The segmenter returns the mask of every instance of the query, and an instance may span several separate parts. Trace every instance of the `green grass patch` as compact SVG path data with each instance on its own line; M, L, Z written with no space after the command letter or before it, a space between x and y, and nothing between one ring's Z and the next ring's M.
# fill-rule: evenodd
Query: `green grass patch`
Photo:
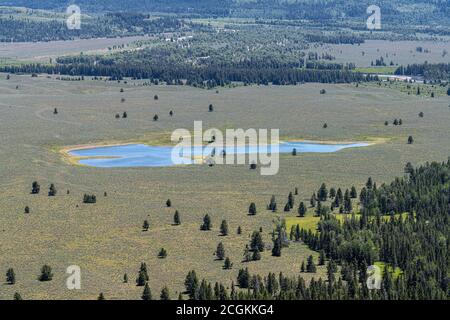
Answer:
M383 67L365 67L355 68L354 71L357 72L365 73L378 74L389 74L389 75L393 74L397 67L390 67L387 66Z

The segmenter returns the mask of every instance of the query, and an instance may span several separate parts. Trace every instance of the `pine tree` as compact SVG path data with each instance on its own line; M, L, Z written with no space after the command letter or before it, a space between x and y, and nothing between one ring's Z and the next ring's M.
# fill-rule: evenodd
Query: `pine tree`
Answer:
M169 198L166 202L166 206L169 207L171 207L171 201Z
M408 139L408 144L413 144L414 142L414 140L412 136L409 136Z
M304 203L305 202L300 202L300 204L298 210L299 217L304 217L307 211L307 209Z
M223 220L220 227L220 232L222 236L227 236L228 234L228 225L226 220Z
M328 197L328 191L325 183L322 183L321 187L320 187L318 192L317 195L317 199L320 201L326 201Z
M56 196L57 190L56 192L56 188L53 183L52 183L49 188L48 196Z
M352 199L356 199L357 197L357 192L355 186L353 186L351 187L350 196Z
M106 300L103 293L101 292L98 297L97 300L101 301Z
M15 272L14 272L13 268L9 268L6 273L6 282L10 285L14 285L16 282Z
M149 286L148 283L145 283L144 289L141 297L142 300L148 301L152 299L151 291Z
M254 261L258 261L262 258L261 257L260 251L256 250L254 252L253 250L252 259Z
M216 251L215 255L216 253L217 260L224 260L225 256L225 250L222 242L220 242L217 247Z
M211 230L212 226L211 219L209 215L207 214L204 216L203 223L200 228L200 229L204 231L208 231Z
M149 227L149 222L146 220L145 219L142 227L143 231L148 231Z
M194 270L191 270L186 277L185 281L184 285L185 284L186 291L189 296L191 299L195 299L198 292L197 292L199 288L199 282L196 274Z
M248 215L256 215L257 211L256 212L256 207L255 203L252 202L249 207L248 213L250 214Z
M241 226L238 226L237 230L237 234L240 235L242 234L242 230Z
M288 196L288 204L291 210L294 206L294 197L291 191Z
M53 277L52 270L50 266L46 265L44 265L41 269L41 273L39 277L39 281L43 282L47 281L51 281Z
M23 300L21 296L18 292L16 292L13 297L13 300L19 301L17 300Z
M128 276L126 272L123 277L123 283L128 283Z
M39 194L40 190L40 186L38 182L36 181L35 180L32 184L32 189L31 193L34 194Z
M161 248L158 254L158 257L162 259L166 258L167 257L167 253L166 249L162 248Z
M160 300L170 300L170 297L169 290L166 286L162 288L160 296Z
M254 251L260 251L260 252L264 251L264 241L263 243L261 232L255 231L252 235L250 245L251 250Z
M231 269L233 265L229 257L228 256L225 260L223 268L226 270L227 270Z
M319 263L317 264L321 265L324 265L325 263L325 253L323 249L322 251L321 249L319 259Z
M314 273L316 272L316 268L315 264L313 260L313 256L311 255L310 255L307 260L306 272L307 271L309 273Z
M180 225L181 223L180 215L178 211L179 210L176 210L174 216L174 225Z
M274 244L272 250L272 256L279 257L281 256L281 248L282 250L281 240L279 236L274 240Z

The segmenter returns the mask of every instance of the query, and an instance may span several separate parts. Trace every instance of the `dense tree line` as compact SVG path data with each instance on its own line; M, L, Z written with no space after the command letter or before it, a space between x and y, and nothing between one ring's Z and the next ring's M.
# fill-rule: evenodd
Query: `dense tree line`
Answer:
M251 274L247 268L240 270L235 283L227 290L228 285L220 283L213 284L198 279L195 271L191 271L186 278L186 289L191 299L206 300L249 299L317 300L334 299L338 300L351 299L449 299L449 281L448 277L450 234L449 220L450 212L450 160L445 163L433 163L415 168L408 163L405 168L405 177L396 179L389 184L383 184L378 187L370 177L359 195L361 214L352 216L341 222L329 213L322 215L316 232L296 227L297 236L294 241L302 241L312 249L320 252L318 265L326 265L327 274L326 279L312 279L308 285L301 275L297 277L287 277L281 273L277 275L273 273L263 276ZM368 288L366 284L368 278L367 269L377 261L382 261L384 265L381 276L381 287L377 290ZM315 272L316 264L312 256L300 268L300 272ZM319 197L327 197L326 186L322 185L319 191ZM252 246L255 251L258 240L258 231L252 237ZM353 187L348 197L357 197L356 191ZM271 252L277 257L278 247Z
M436 81L444 80L449 81L450 79L450 63L440 63L434 64L424 63L422 64L414 64L405 66L401 66L396 69L395 72L396 75L421 76L425 77L425 80Z
M8 17L0 17L0 42L29 42L42 41L65 40L106 37L112 37L138 35L157 34L165 32L170 32L187 30L188 28L184 22L176 18L168 17L162 17L154 19L149 19L149 14L111 13L105 15L93 18L82 18L82 27L78 30L71 30L67 28L65 20L49 19L40 19L36 17L26 18L15 17L13 14Z

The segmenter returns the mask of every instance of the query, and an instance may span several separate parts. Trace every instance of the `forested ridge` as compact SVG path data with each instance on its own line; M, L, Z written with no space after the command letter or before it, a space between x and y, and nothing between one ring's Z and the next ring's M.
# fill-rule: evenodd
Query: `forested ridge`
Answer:
M240 270L236 281L231 284L230 290L226 289L230 285L219 283L211 284L204 280L200 282L195 271L190 271L186 278L186 289L191 299L205 300L212 299L298 299L302 300L351 299L449 299L449 260L448 255L450 230L449 226L450 204L450 160L445 163L431 163L414 169L409 163L405 168L406 177L395 179L392 183L379 186L369 178L366 185L360 192L361 213L341 222L330 213L330 208L322 207L319 213L321 217L317 232L308 231L294 226L290 233L290 241L280 240L286 232L281 226L273 234L274 249L272 255L281 255L283 245L294 245L298 241L321 253L318 263L310 257L306 265L299 266L300 272L315 272L315 264L327 264L327 279L313 279L308 285L301 276L293 277L271 273L263 276L250 273L247 268ZM384 265L380 290L369 290L366 282L368 277L367 268L377 261L382 261ZM342 195L336 194L332 203L347 200L338 200Z

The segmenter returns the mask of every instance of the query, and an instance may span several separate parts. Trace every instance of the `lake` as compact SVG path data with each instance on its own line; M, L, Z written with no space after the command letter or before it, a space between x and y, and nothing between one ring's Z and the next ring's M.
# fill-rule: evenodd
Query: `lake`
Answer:
M69 154L75 157L82 157L78 162L81 164L96 167L108 168L119 167L161 167L172 166L178 164L195 164L194 158L201 158L202 153L208 155L212 153L219 155L223 155L223 150L227 156L241 154L250 155L258 152L258 146L243 146L220 148L213 148L209 146L187 148L178 150L172 158L172 153L173 147L169 146L151 146L143 144L130 144L124 145L110 146L71 150ZM292 153L295 148L298 155L304 153L327 153L336 152L343 149L368 146L370 144L364 143L340 144L328 144L308 142L280 142L279 147L279 153ZM270 152L273 146L268 145L267 149Z

